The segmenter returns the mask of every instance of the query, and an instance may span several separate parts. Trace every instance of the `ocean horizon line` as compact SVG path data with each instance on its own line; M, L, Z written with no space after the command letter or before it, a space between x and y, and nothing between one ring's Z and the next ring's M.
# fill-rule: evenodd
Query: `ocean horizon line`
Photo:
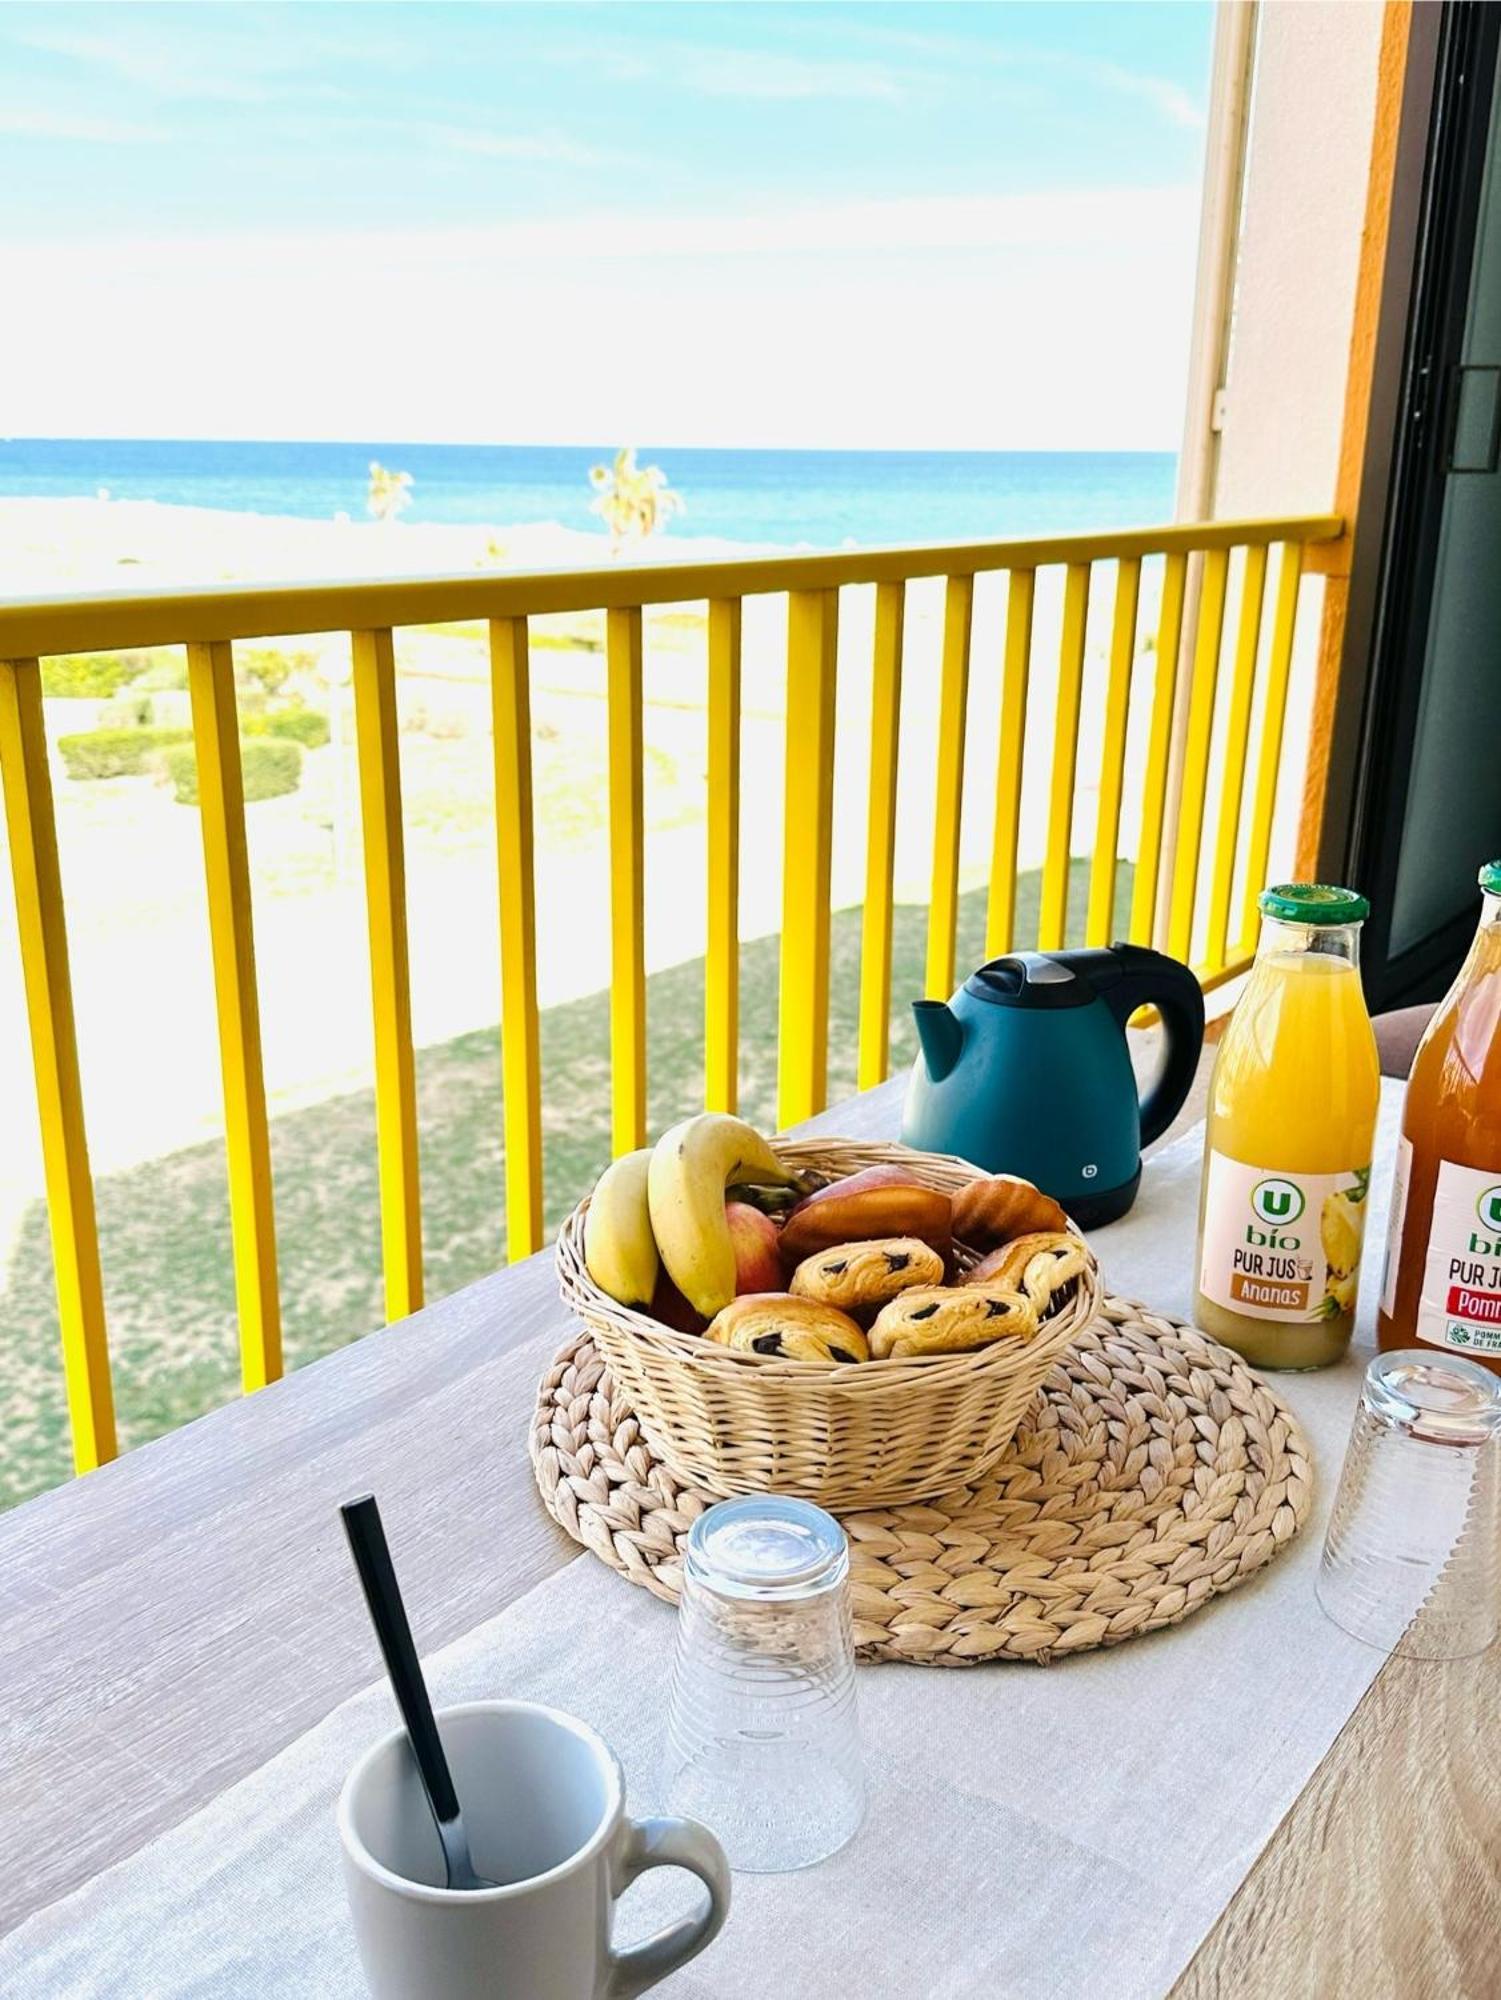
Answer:
M1173 517L1177 454L1165 452L669 446L653 443L638 447L642 463L659 463L683 506L672 520L673 533L757 544L843 545L996 538L1134 526ZM611 462L618 445L484 445L371 439L352 441L114 438L0 439L0 497L43 499L100 497L303 519L363 518L368 510L371 460L411 476L401 513L403 521L480 526L542 522L599 533L591 469Z

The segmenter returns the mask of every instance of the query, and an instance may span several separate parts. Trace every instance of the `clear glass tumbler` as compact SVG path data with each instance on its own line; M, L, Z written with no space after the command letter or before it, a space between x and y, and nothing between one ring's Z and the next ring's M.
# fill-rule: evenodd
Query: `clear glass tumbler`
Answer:
M664 1776L670 1810L700 1819L718 1835L735 1869L773 1873L802 1868L833 1854L851 1838L864 1816L865 1786L858 1734L847 1540L837 1521L813 1504L776 1496L748 1496L717 1504L693 1523L685 1558L668 1722Z
M1323 1610L1341 1628L1390 1654L1425 1659L1462 1658L1481 1652L1493 1642L1501 1625L1501 1515L1501 1380L1467 1359L1429 1349L1381 1353L1369 1363L1328 1528L1316 1591Z

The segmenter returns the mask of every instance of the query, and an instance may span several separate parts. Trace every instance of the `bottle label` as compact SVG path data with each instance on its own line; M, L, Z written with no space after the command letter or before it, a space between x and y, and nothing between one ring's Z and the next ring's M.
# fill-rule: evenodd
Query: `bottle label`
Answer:
M1394 1171L1379 1307L1382 1314L1389 1318L1394 1313L1401 1257L1401 1250L1410 1182L1413 1148L1410 1140L1404 1133L1399 1140Z
M1501 1355L1501 1172L1471 1168L1440 1161L1422 1278L1415 1332L1420 1341L1455 1350Z
M1216 1305L1253 1318L1302 1324L1332 1318L1354 1308L1370 1174L1369 1166L1328 1174L1279 1173L1209 1152L1199 1291Z

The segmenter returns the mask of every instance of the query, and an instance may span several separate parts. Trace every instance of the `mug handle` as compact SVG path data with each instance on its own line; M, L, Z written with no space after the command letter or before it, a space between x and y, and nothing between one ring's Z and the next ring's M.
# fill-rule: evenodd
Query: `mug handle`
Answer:
M622 1850L617 1858L617 1896L648 1869L664 1866L679 1867L696 1874L708 1892L708 1907L699 1915L679 1920L630 1950L609 1954L607 1979L601 1991L601 2000L633 2000L701 1952L720 1931L728 1913L730 1898L730 1868L724 1852L714 1833L697 1821L676 1817L655 1817L624 1825Z

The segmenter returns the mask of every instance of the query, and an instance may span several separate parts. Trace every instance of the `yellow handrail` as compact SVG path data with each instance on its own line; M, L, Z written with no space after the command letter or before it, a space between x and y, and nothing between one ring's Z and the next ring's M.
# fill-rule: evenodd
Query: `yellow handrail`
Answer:
M788 611L778 1110L784 1124L821 1110L827 1093L839 598L845 586L875 586L857 1076L868 1087L888 1074L906 586L918 578L944 580L941 662L930 700L937 719L926 989L942 995L954 978L969 704L975 683L992 688L1000 705L986 934L991 954L1015 945L1018 859L1030 774L1047 781L1039 927L1045 946L1067 936L1081 717L1097 700L1086 640L1093 565L1114 564L1115 598L1103 676L1099 784L1084 933L1094 942L1111 936L1130 740L1142 743L1130 936L1150 942L1165 882L1171 944L1185 956L1203 925L1202 979L1214 986L1243 970L1273 839L1301 577L1343 529L1338 516L1312 516L706 562L617 563L599 569L120 594L0 603L0 762L39 1105L70 1414L79 1469L111 1457L116 1447L98 1246L80 1085L39 661L62 653L158 645L187 647L221 1053L243 1381L250 1390L282 1368L275 1234L232 645L295 631L351 635L370 948L383 1251L388 1314L409 1312L422 1301L422 1230L393 633L405 625L482 620L489 635L501 956L501 1018L508 1254L524 1257L543 1243L542 1104L536 959L529 618L556 612L605 611L610 854L612 1137L617 1151L643 1142L647 1125L643 609L706 601L707 845L704 1102L728 1110L738 1099L742 600L755 593L784 595ZM1055 711L1030 717L1046 749L1029 756L1029 694L1038 569L1065 572ZM1149 710L1132 735L1143 562L1162 561ZM976 577L1006 574L1005 633L998 657L975 637ZM1231 552L1241 552L1243 585L1227 701L1218 696ZM1262 649L1262 602L1271 548L1281 549L1269 643ZM1211 771L1223 774L1208 867L1200 864ZM1180 671L1189 673L1186 729L1175 742ZM1176 825L1164 815L1173 770L1180 772ZM1192 667L1179 661L1192 611ZM1192 606L1190 557L1203 578Z
M249 586L193 586L170 592L23 598L0 604L0 658L18 659L83 651L460 621L477 617L529 616L682 602L986 572L1293 541L1311 545L1338 539L1343 523L1335 514L1153 527L1070 536L977 541L701 562L619 563L598 569Z

